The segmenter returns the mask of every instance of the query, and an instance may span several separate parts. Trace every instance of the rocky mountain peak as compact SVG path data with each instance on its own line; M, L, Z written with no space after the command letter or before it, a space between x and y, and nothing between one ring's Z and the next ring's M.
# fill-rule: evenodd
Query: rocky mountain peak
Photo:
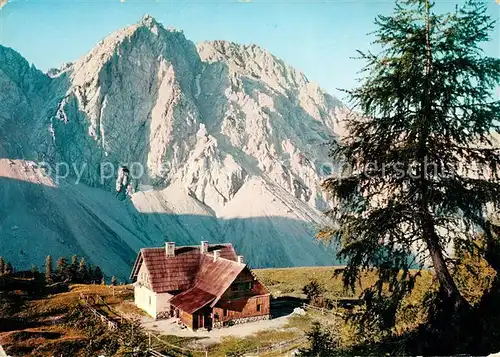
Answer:
M235 73L245 74L257 79L263 79L266 83L271 84L277 89L293 89L303 87L309 83L305 75L288 65L265 49L254 44L246 45L225 41L207 41L199 44L198 49L202 60L209 62L223 61L229 64L231 70Z
M155 26L161 26L156 20L154 17L146 13L140 21L139 24L146 27L151 28Z
M9 150L20 142L33 148L44 161L69 163L81 171L79 187L67 186L60 191L60 198L78 191L85 185L114 192L117 175L102 180L100 168L103 164L129 168L133 194L130 201L109 203L86 198L90 217L97 206L110 213L105 222L96 225L109 227L105 240L124 236L138 248L163 241L164 235L172 233L179 243L197 243L203 236L212 241L233 241L256 266L313 264L327 256L320 248L313 248L311 224L321 224L323 219L319 211L329 206L319 186L322 165L329 162L327 143L335 136L336 124L342 116L343 105L308 79L302 73L261 47L224 41L202 42L197 46L180 31L166 29L151 16L146 16L137 23L113 33L102 40L86 55L49 76L37 72L14 80L4 73L17 67L0 60L0 85L14 90L0 91L0 140L4 129L13 138L10 123L31 123L17 131L22 134L5 147ZM19 59L19 72L31 71L29 65ZM0 235L6 234L7 240L14 236L0 227ZM15 56L9 52L0 50L0 56ZM107 206L120 207L122 203L126 208L107 210ZM132 215L117 218L115 212ZM67 235L68 230L59 232L61 236ZM90 226L94 218L86 218ZM79 234L78 241L87 239ZM14 226L17 218L11 217Z

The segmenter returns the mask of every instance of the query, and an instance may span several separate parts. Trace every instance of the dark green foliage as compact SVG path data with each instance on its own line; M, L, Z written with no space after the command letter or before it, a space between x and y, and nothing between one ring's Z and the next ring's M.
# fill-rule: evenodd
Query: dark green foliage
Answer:
M96 267L92 273L92 278L91 280L93 284L101 284L104 278L103 274L101 270L97 265Z
M0 275L3 275L5 270L5 262L3 258L3 257L0 256Z
M65 282L70 283L91 283L91 279L88 273L89 268L87 267L85 259L83 257L79 263L78 258L75 254L71 259L71 263L69 266L66 258L62 257L59 258L56 264L56 273L57 281Z
M74 255L71 260L71 265L68 265L66 258L61 257L57 260L55 277L56 281L64 282L72 284L78 283L83 284L100 284L103 278L102 270L98 267L92 268L83 257L78 261L78 256Z
M87 265L87 269L86 267L87 272L87 276L90 283L95 284L100 284L93 280L94 276L94 270L92 266L91 265Z
M451 244L469 249L474 249L477 229L483 230L490 245L497 244L492 237L493 224L485 215L488 205L497 206L500 202L500 186L497 175L500 162L500 149L492 141L491 133L499 132L500 116L500 102L492 99L493 90L500 81L500 59L484 57L480 45L488 39L494 24L486 14L486 5L477 1L468 1L451 14L435 14L428 0L398 1L394 15L377 17L376 43L381 49L379 53L361 53L361 57L367 64L363 72L362 85L349 93L353 104L361 113L352 115L346 124L349 134L331 150L335 161L346 163L341 177L331 177L324 185L339 205L328 214L337 224L319 235L324 238L338 240L341 246L338 256L347 262L344 277L345 285L353 287L364 269L378 268L379 281L365 293L369 309L384 317L380 322L388 328L396 319L391 318L414 285L415 275L408 269L424 265L427 258L432 263L440 288L438 296L444 321L471 308L459 291L449 269L450 262L444 249ZM487 249L481 249L481 255L488 259Z
M66 258L60 257L57 261L55 274L52 270L52 257L48 256L46 259L45 268L45 279L47 283L62 282L72 284L77 283L90 284L88 283L99 284L102 279L102 273L98 267L94 272L89 264L88 266L84 257L83 256L79 262L77 255L72 255L71 263L69 266Z
M78 273L79 263L77 255L73 255L71 260L71 264L69 268L69 272L70 278L72 282L76 282L79 281Z
M313 305L322 307L324 303L324 299L325 287L320 284L317 280L313 279L307 284L303 287L303 292L307 297L308 302Z
M67 260L67 259L63 257L59 257L59 258L56 263L56 272L57 280L63 282L67 282L71 281L71 275Z
M88 268L86 263L85 258L82 257L79 264L77 271L77 280L81 282L89 282L90 280L89 268Z
M310 345L308 348L300 349L299 352L299 356L304 357L328 357L336 355L336 349L339 344L339 340L335 336L335 334L324 326L317 322L314 322L311 330L307 334Z

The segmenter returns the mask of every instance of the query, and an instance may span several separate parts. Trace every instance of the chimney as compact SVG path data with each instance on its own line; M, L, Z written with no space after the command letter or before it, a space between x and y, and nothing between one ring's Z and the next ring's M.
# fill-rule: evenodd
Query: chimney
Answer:
M200 249L200 253L203 254L207 253L208 251L208 242L206 241L201 241Z
M166 255L167 257L171 257L175 256L175 242L166 242Z
M217 250L213 251L213 260L214 262L217 261L217 260L220 256L220 250Z
M244 261L244 257L241 255L240 254L237 258L237 262L240 264L245 264Z

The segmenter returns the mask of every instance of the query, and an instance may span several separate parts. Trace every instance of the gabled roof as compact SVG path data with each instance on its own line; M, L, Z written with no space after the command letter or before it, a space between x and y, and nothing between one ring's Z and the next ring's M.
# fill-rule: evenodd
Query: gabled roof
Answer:
M131 280L135 280L143 262L148 270L151 287L154 292L159 293L183 290L189 289L200 282L201 273L206 277L201 280L209 279L218 281L216 286L222 284L216 274L222 273L223 267L227 268L228 264L223 262L230 262L236 266L244 267L244 264L237 264L237 256L232 244L213 244L208 247L209 254L200 254L200 246L181 246L175 248L175 255L168 258L164 247L158 248L145 248L141 249L136 260L131 276ZM215 262L213 262L212 252L216 250L220 250L220 258ZM213 271L211 274L204 265L210 261L217 264L210 265ZM209 282L204 284L212 290L205 290L210 293L214 290Z
M191 314L212 302L216 297L209 293L196 287L194 287L177 295L170 300L170 304L190 314Z
M245 268L246 264L240 264L234 261L225 259L217 259L215 262L212 257L206 255L202 257L201 268L198 274L195 282L195 286L200 289L208 292L217 297L211 304L212 308L224 293L228 289L232 283Z
M206 254L202 254L200 261L200 268L194 282L194 286L180 294L175 296L170 302L170 304L188 313L192 313L209 304L212 308L242 271L246 268L246 264L241 264L229 259L219 258L214 261L213 256Z

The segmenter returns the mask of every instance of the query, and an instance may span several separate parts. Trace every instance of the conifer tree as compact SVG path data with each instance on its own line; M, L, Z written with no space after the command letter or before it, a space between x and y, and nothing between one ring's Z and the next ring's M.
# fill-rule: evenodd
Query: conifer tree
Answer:
M327 179L324 186L338 204L328 215L335 221L335 226L319 233L320 238L338 240L341 248L338 255L348 263L344 273L344 282L353 287L362 269L378 266L379 282L364 296L376 307L379 296L388 291L399 301L411 290L416 276L408 269L418 266L431 265L439 283L439 301L452 312L471 309L460 293L449 269L454 259L446 253L449 246L474 249L477 230L483 231L493 246L492 225L485 214L490 206L497 207L500 202L500 185L498 179L500 152L492 137L499 132L500 102L494 98L493 91L500 80L500 59L485 56L481 48L482 43L488 41L495 24L486 13L486 4L470 0L450 14L436 14L430 0L408 0L397 2L394 15L377 17L376 44L380 49L379 53L359 52L366 65L360 87L349 92L354 107L359 111L346 121L348 135L332 148L332 158L345 164L341 175ZM389 308L393 317L397 309L397 304L377 304ZM499 272L500 264L490 259ZM481 250L486 257L487 250Z
M92 283L96 284L100 284L103 279L103 274L101 270L98 266L96 266L93 272L93 274Z
M37 265L32 264L30 271L32 274L33 279L36 279L39 272L37 267L35 266Z
M5 262L3 258L3 257L0 256L0 275L3 275L5 270Z
M51 283L53 280L53 263L52 258L49 254L46 258L45 267L45 279L47 283Z
M94 284L96 283L93 281L94 277L94 269L91 264L87 265L87 283Z
M79 263L77 255L73 255L71 260L71 264L69 268L70 275L72 283L73 282L77 282L78 278L78 275Z
M117 280L115 276L112 276L111 280L111 284L112 286L116 286L117 284Z
M58 278L59 281L66 281L69 277L69 269L68 264L66 258L60 256L56 263L56 274Z
M77 273L78 279L79 282L84 283L89 283L89 275L85 258L82 257L80 261Z

